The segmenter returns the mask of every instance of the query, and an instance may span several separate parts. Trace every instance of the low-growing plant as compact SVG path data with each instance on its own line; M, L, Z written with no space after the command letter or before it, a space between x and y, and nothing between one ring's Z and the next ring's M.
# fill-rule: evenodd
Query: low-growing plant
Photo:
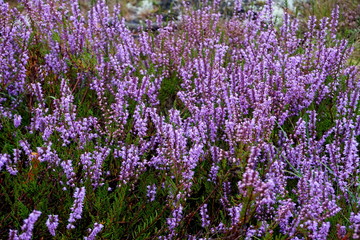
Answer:
M184 3L181 21L166 22L155 31L145 27L134 33L127 28L119 4L110 10L105 1L97 1L87 13L81 10L78 2L55 0L22 0L16 7L0 1L0 202L0 239L7 239L293 239L357 239L360 233L359 190L360 91L359 68L348 64L352 49L348 41L337 36L339 12L336 7L328 18L309 17L306 28L300 28L298 19L285 12L280 27L273 16L271 0L257 11L243 9L237 0L232 15L224 18L221 2L205 1L195 9Z
M339 17L338 35L342 38L347 38L349 42L353 43L354 50L350 59L354 63L358 65L360 57L360 2L356 0L343 0L339 1L331 0L312 0L310 1L295 1L296 10L297 14L300 19L305 20L311 16L315 16L319 19L326 17L330 17L331 13L334 8L338 7L340 12Z

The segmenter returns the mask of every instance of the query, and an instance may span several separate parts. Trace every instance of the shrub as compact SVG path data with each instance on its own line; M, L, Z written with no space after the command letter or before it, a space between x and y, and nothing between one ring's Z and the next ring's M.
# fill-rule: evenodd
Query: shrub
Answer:
M1 136L0 174L1 192L0 238L22 239L30 234L38 238L71 239L96 239L185 239L211 238L228 239L320 239L357 237L359 233L358 187L360 118L359 106L359 69L346 64L352 50L347 41L337 38L338 10L334 10L330 18L317 19L310 16L305 31L299 31L298 20L285 13L281 26L274 25L271 0L259 12L239 11L226 19L220 14L217 2L208 2L198 9L185 8L181 22L169 22L155 32L143 27L135 34L126 28L118 5L111 12L104 1L99 1L84 15L76 2L53 0L23 0L17 8L10 8L7 3L0 2L0 110ZM23 225L32 223L26 232Z

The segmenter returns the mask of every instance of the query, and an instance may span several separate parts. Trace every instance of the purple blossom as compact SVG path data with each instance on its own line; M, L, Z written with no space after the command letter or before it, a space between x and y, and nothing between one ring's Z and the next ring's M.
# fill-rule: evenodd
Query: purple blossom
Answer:
M220 168L220 167L214 164L211 167L209 175L210 179L209 177L208 181L211 181L215 183L217 178L217 174Z
M144 165L140 160L139 152L138 147L132 145L128 147L122 147L121 151L117 151L113 154L116 154L116 157L120 157L123 159L121 168L119 178L122 184L126 184L131 178L136 177L138 176L139 172L143 170Z
M61 161L56 151L57 150L52 149L53 142L48 142L45 147L39 147L37 148L37 152L39 156L38 158L40 162L46 162L51 163L57 165ZM62 164L61 162L60 166Z
M10 160L10 155L8 154L0 154L0 169L1 171L2 167L7 165L7 164Z
M328 239L331 228L329 218L337 216L344 201L349 205L359 205L352 191L358 187L360 119L358 105L360 97L359 66L348 66L348 60L352 50L346 40L338 40L339 6L333 10L330 18L317 19L310 16L306 26L286 12L279 26L274 20L271 0L261 8L248 11L241 1L233 1L235 13L224 19L220 13L221 1L203 1L196 11L187 6L178 22L164 23L159 15L156 23L163 24L153 35L143 29L138 29L137 40L127 27L119 5L111 9L104 0L97 1L87 14L81 10L78 2L29 0L20 1L26 11L19 11L0 0L0 85L4 87L0 99L0 121L22 129L12 132L11 140L22 149L14 149L13 154L0 153L0 170L6 169L11 175L25 172L35 158L49 167L50 171L60 168L68 186L63 186L63 191L76 186L74 169L80 172L80 184L89 180L94 189L104 185L114 173L120 186L129 185L135 190L140 176L145 170L160 176L162 192L168 192L166 204L172 210L167 219L168 235L159 239L177 239L176 231L185 217L184 204L202 178L214 182L205 186L215 187L217 192L210 197L222 205L219 211L227 212L217 227L210 222L207 203L200 207L201 225L212 233L229 237L260 238L278 226L279 232L293 239L300 239L299 231L311 239ZM67 228L72 229L82 214L86 187L76 188ZM40 212L35 211L24 221L23 232L19 237L17 230L10 230L9 239L29 239ZM349 229L355 239L360 237L360 215L355 210L348 216L350 223ZM49 215L46 225L53 236L58 225L58 215ZM153 184L147 186L146 196L149 202L156 200L157 186ZM164 101L162 94L169 80L174 81L175 91ZM94 239L104 226L96 223L86 239ZM23 139L15 140L28 135L39 136L43 143ZM184 232L182 236L193 238L209 237L208 233L199 231L196 237ZM68 160L67 146L80 159ZM346 237L346 226L339 226L338 237ZM36 54L30 46L42 46L41 54ZM23 103L32 110L21 116ZM88 97L92 97L89 111L81 112L89 101ZM30 124L26 127L22 117L30 115ZM107 189L112 194L113 186Z
M236 227L236 226L240 220L241 210L242 212L242 206L243 208L242 204L240 204L237 206L231 207L227 209L230 217L231 217L231 225L232 227Z
M84 237L84 240L94 240L97 234L101 231L104 226L102 224L96 223L95 222L94 227L92 230L90 228L89 231L90 233L88 237Z
M238 183L239 193L245 196L248 196L248 194L255 194L257 199L256 199L258 203L263 204L270 205L268 204L273 204L275 201L274 197L275 197L273 190L275 185L273 181L271 180L270 180L266 182L262 182L259 178L259 173L247 167L245 172L243 175L243 180L242 180Z
M83 153L80 157L81 163L83 166L83 170L86 171L86 176L90 178L93 183L92 182L93 187L97 187L103 185L102 181L103 181L102 175L103 175L102 169L104 160L107 158L110 153L110 149L106 147L98 147L98 150L93 151L92 153L87 153L89 152Z
M204 228L209 226L210 224L209 215L206 213L208 212L207 208L207 204L205 204L201 206L200 211L202 226L203 228L204 226Z
M30 156L32 151L31 151L29 143L25 140L20 140L19 143L20 146L23 150L26 155Z
M58 215L49 215L47 220L46 222L46 226L47 226L49 231L52 236L55 236L56 234L55 232L57 227L58 227L59 222Z
M344 238L347 232L346 227L347 226L342 226L339 224L336 225L337 229L337 233L338 237L343 238Z
M220 200L220 201L224 208L228 208L230 203L228 198L231 194L231 183L229 182L224 182L222 188L223 186L223 195L221 199Z
M21 121L22 117L19 115L14 115L14 125L16 128L20 126L21 125Z
M83 203L85 196L85 187L80 187L82 188L76 188L73 196L75 200L73 206L72 205L70 216L68 220L69 224L67 225L67 229L72 229L76 227L72 224L77 220L82 218L81 217L83 209Z
M167 219L166 221L168 225L170 231L173 232L175 228L179 225L181 221L183 216L182 214L183 209L182 205L177 206L179 207L175 207L171 214L172 217L168 218Z
M9 236L8 240L19 240L20 239L18 235L18 231L16 230L10 230L9 232Z
M351 236L355 239L359 239L360 237L360 214L356 214L352 212L350 215L351 228L353 231L353 235Z
M61 165L63 169L67 179L67 185L74 187L75 185L74 183L75 173L72 166L72 161L70 160L65 161L61 162Z
M28 240L32 239L32 234L34 227L34 225L38 219L40 217L41 213L40 211L34 210L29 216L28 218L24 220L24 224L22 225L21 229L23 232L20 236L19 234L19 239L24 240Z
M147 196L149 201L151 202L155 200L156 194L156 185L154 184L150 185L148 185L147 188Z

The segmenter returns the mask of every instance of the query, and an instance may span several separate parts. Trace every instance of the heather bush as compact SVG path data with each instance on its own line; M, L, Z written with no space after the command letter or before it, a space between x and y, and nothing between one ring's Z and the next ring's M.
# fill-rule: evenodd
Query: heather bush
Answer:
M326 17L330 15L333 8L338 7L340 11L339 18L338 35L344 38L347 38L349 42L353 42L354 50L350 59L351 60L359 65L360 51L360 2L356 0L344 0L340 1L330 0L319 0L301 1L297 0L295 3L297 11L296 12L300 19L305 19L311 16L316 16L317 18L321 18Z
M257 11L241 10L241 1L235 1L236 11L230 16L221 15L221 1L205 1L196 8L183 4L181 21L167 22L158 17L158 31L144 26L133 32L127 28L119 4L111 8L103 1L99 1L85 14L76 1L44 0L21 0L18 6L12 8L0 0L0 187L0 239L7 239L123 239L359 239L360 229L359 187L360 93L359 68L347 63L353 49L346 39L341 39L337 33L339 10L335 7L330 16L320 19L309 17L305 31L299 28L299 21L286 12L280 23L272 16L272 0Z

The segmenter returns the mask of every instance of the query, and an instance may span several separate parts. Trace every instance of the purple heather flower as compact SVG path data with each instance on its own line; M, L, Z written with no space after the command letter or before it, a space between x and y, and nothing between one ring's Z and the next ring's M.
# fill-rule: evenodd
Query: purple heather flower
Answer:
M209 177L208 181L215 183L217 179L217 174L220 168L218 165L214 164L212 164L209 175Z
M72 229L76 227L72 224L78 219L81 219L81 217L83 209L83 203L85 196L85 187L80 187L82 188L76 188L73 196L75 199L73 206L72 205L70 216L68 220L69 224L67 225L67 229Z
M102 224L96 223L95 222L94 227L92 230L90 228L89 231L90 233L88 237L84 237L84 240L95 240L96 235L101 231L104 226Z
M166 221L170 230L172 231L179 225L181 221L183 216L182 217L183 212L182 214L183 209L182 205L180 205L174 209L171 214L173 216L169 218L168 217Z
M21 121L22 117L19 115L14 115L14 125L16 128L20 126L21 125Z
M62 161L60 165L61 165L63 169L67 179L67 185L74 187L75 185L74 183L75 173L72 166L72 161L70 160L66 160L68 161Z
M350 227L353 231L353 235L351 236L355 239L359 239L360 237L360 216L359 212L358 214L353 214L355 213L351 212L350 217L351 226Z
M7 165L7 164L10 160L10 155L8 154L0 154L0 169L1 171L2 167Z
M30 145L26 140L20 140L19 143L20 146L25 153L26 155L30 156L32 151L31 152Z
M103 174L102 169L103 163L104 161L110 153L110 149L106 147L97 147L99 148L91 153L87 152L83 153L80 157L81 163L83 166L84 171L86 172L86 176L90 179L91 179L93 187L97 187L103 184L102 181L103 181L102 174Z
M311 237L313 239L325 240L328 239L328 234L330 227L330 223L328 222L323 222L321 226L319 228L318 224L319 225L317 221L306 221L302 226L307 228L309 231L309 237Z
M342 226L339 224L336 225L337 229L337 233L338 237L343 238L344 238L347 233L346 226Z
M18 231L16 230L10 230L9 232L9 236L8 240L20 240L18 235Z
M240 219L240 215L242 210L242 204L237 205L239 206L234 206L227 209L229 213L229 215L231 218L231 224L232 222L231 226L234 227L237 225Z
M34 210L29 216L28 218L24 220L24 223L21 229L23 232L19 237L20 240L28 240L32 239L32 234L34 227L34 225L38 218L40 217L41 213L40 211Z
M200 211L202 226L203 228L208 227L210 224L209 215L206 213L208 212L207 208L207 204L203 204L200 209Z
M230 203L228 197L230 196L231 192L231 183L229 182L224 182L223 185L223 189L222 187L223 192L223 196L220 199L220 201L224 208L228 208Z
M218 226L215 227L210 229L210 232L213 233L221 233L229 229L229 228L226 227L223 222L220 222Z
M115 154L122 158L122 166L121 168L119 177L121 182L120 184L125 184L132 178L138 176L139 172L143 170L143 164L140 160L139 150L137 146L133 145L132 145L128 147L122 147L121 151L117 151L113 153Z
M46 222L46 226L47 226L49 231L52 236L55 236L56 234L55 232L57 227L59 223L57 222L59 222L58 215L49 215L47 220Z
M262 204L266 204L268 205L274 203L275 199L274 198L274 192L273 192L275 184L274 183L271 179L266 182L262 182L259 178L259 173L247 167L244 174L243 175L243 179L239 182L238 183L238 188L240 193L244 196L248 196L248 194L257 194L256 201ZM249 193L249 187L253 188L253 193Z
M18 172L18 171L15 166L6 165L6 168L8 172L12 175L16 175Z
M348 66L347 62L352 50L346 40L338 40L336 30L339 24L339 6L333 10L330 18L309 17L306 30L300 29L301 23L285 12L280 28L275 25L271 0L259 12L243 10L241 0L233 1L235 13L231 18L224 20L216 9L222 4L217 0L198 10L188 9L181 19L181 31L176 30L179 26L174 22L160 28L155 35L139 29L138 40L127 27L119 5L111 11L105 0L97 1L87 15L83 14L77 2L28 0L22 2L27 11L21 12L0 0L0 34L0 85L5 87L0 102L0 118L12 121L16 128L24 124L18 112L25 91L32 93L31 124L22 128L40 136L46 145L42 147L20 140L17 144L21 147L11 157L6 153L0 153L0 170L6 169L10 174L16 174L22 151L26 158L25 165L32 160L32 147L36 150L38 159L63 168L69 186L75 187L74 162L61 160L49 141L57 135L63 147L73 145L79 152L82 181L90 180L94 188L104 184L104 174L108 169L107 158L110 154L110 146L117 146L113 157L120 162L119 184L133 183L148 167L173 179L177 186L175 191L168 182L161 183L165 191L169 189L169 199L177 201L167 221L170 234L160 239L176 239L175 229L180 223L183 216L181 202L185 201L193 189L195 169L211 166L207 179L214 182L221 178L224 186L219 186L222 206L227 211L230 228L221 223L216 228L210 225L206 203L200 210L202 225L210 228L211 232L221 233L237 229L244 206L238 203L233 205L232 196L239 193L238 198L250 198L249 208L254 210L253 219L247 219L245 237L261 237L268 229L270 219L279 224L280 233L299 240L298 231L307 231L308 238L327 239L330 226L328 219L340 211L339 201L355 202L350 191L358 185L360 119L357 106L360 96L358 66ZM79 90L88 86L95 97L96 115L84 118L77 105ZM38 40L47 50L42 64L29 64L28 60L33 54L28 48L33 30L41 36ZM163 81L175 78L180 82L175 99L166 99L170 104L163 109L159 105ZM81 218L85 191L85 187L75 190L68 228L74 228L74 222ZM239 175L238 188L232 190L228 174L219 173L220 161ZM321 111L309 111L329 102L330 116L325 133L319 132L319 122L326 117ZM357 213L351 213L350 220L355 239L360 236L360 221ZM156 184L147 186L147 198L152 202L156 196ZM96 223L86 239L93 239L103 226ZM292 199L287 199L290 178L296 180ZM18 239L18 231L10 230L10 239ZM50 215L47 224L58 222L54 215ZM294 119L299 119L292 127L283 129L284 125L292 125ZM96 145L93 151L86 150L89 146ZM163 23L159 15L157 19L159 26ZM339 236L346 235L344 228ZM304 31L303 37L297 33Z
M45 147L39 147L37 148L37 152L39 155L38 159L42 162L47 161L45 162L51 163L57 165L59 164L61 160L60 159L56 151L57 150L55 150L51 148L52 144L52 142L48 142Z
M283 200L279 201L280 205L278 209L277 214L276 221L278 221L282 233L286 234L291 231L291 227L289 222L292 217L294 217L295 207L296 204L289 199L285 200Z
M156 196L156 185L154 184L150 185L148 185L147 188L147 196L150 202L154 201Z

